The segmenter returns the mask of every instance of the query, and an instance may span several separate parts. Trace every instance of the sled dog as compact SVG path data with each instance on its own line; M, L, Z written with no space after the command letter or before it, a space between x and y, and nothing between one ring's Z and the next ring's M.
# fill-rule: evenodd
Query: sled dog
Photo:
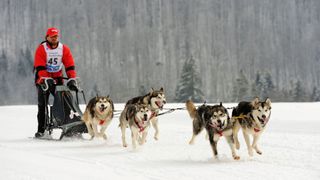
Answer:
M186 107L188 112L190 116L193 121L193 134L189 144L193 144L196 136L205 128L207 132L213 153L213 156L215 159L218 153L217 148L217 143L220 137L224 136L229 144L232 154L232 155L235 160L239 160L240 158L236 153L234 144L232 131L233 123L230 118L227 110L222 104L218 105L210 106L205 104L197 108L195 106L191 100L186 101Z
M150 124L150 120L152 112L149 108L149 105L141 104L128 104L122 112L119 119L120 120L120 124L119 125L121 129L122 135L122 142L124 147L127 147L127 145L125 137L125 132L128 125L131 131L132 143L133 149L135 149L136 148L137 140L141 146L142 145L146 142L146 138Z
M157 116L159 113L159 112L163 107L166 102L165 93L164 94L164 90L162 87L158 90L154 90L153 87L150 92L147 94L143 96L139 96L131 99L128 101L127 100L126 106L130 105L131 104L136 104L136 103L140 104L144 104L149 105L152 113L151 117L151 121L150 119L152 125L155 130L154 139L157 140L159 139L159 135L158 120Z
M233 128L233 132L236 149L240 148L238 137L238 132L241 127L243 134L247 147L249 156L253 156L253 148L258 154L262 155L262 151L258 147L257 143L267 124L270 118L271 112L271 100L268 98L262 102L257 97L251 102L246 102L244 101L239 103L237 107L232 111L232 118L235 119L235 124ZM250 139L249 134L253 136L253 141L250 145Z
M106 128L107 128L111 121L113 117L114 106L113 101L108 97L110 96L98 96L93 98L89 101L89 102L82 117L82 119L85 123L88 130L88 132L91 136L91 138L98 137L102 137L107 140L107 136L105 133ZM100 131L99 132L98 127L100 127Z

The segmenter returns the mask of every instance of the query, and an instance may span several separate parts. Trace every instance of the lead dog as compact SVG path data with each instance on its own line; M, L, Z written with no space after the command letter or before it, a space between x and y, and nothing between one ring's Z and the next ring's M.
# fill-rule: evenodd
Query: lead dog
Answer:
M191 100L188 100L186 103L187 110L189 114L193 121L193 134L189 144L193 144L196 136L205 128L209 137L210 142L213 153L213 156L215 159L218 153L217 148L217 143L220 137L224 136L229 144L232 154L232 155L235 160L239 160L240 158L236 153L234 145L233 136L232 131L233 123L230 118L227 110L222 104L213 106L203 105L198 108L196 108Z
M155 130L154 139L157 140L159 139L159 135L158 120L157 115L158 115L160 110L163 108L164 104L166 104L166 100L164 90L162 87L158 90L154 90L152 87L151 91L147 94L143 96L139 96L131 99L128 101L127 102L125 107L126 107L131 104L136 104L136 103L140 104L144 104L149 106L152 113L151 117L151 121L150 119L152 125Z
M110 96L102 97L97 97L99 96L92 98L89 102L82 117L82 119L85 123L88 130L88 132L91 136L91 139L95 137L102 137L107 140L107 136L105 133L106 128L107 128L111 121L113 117L114 106L113 101L108 97ZM100 127L100 132L98 129L99 125Z
M135 149L136 148L137 140L141 146L142 145L146 142L146 138L150 124L150 120L151 116L152 113L147 105L143 104L128 104L122 112L119 118L120 122L119 126L121 127L122 135L122 142L124 147L127 147L127 145L125 137L125 132L128 125L131 130L132 142L133 149Z
M234 139L237 150L240 148L238 137L238 132L241 127L247 147L249 156L253 156L253 148L258 154L262 155L262 151L258 147L257 143L261 135L264 131L267 124L270 118L271 112L271 100L268 98L263 102L258 99L260 98L256 98L251 102L246 102L244 101L239 103L237 107L232 111L232 116L236 121L233 130ZM249 135L253 135L253 141L251 146L250 139Z

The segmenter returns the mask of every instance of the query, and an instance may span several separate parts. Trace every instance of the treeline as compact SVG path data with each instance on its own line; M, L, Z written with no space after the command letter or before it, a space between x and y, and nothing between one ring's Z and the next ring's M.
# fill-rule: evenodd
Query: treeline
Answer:
M301 80L293 78L290 82L290 87L287 88L290 90L283 89L279 89L279 87L276 87L272 76L270 72L266 70L262 72L258 70L255 74L255 79L251 80L247 78L243 70L240 69L236 79L233 83L231 99L227 99L223 101L236 102L245 100L249 100L256 96L262 99L269 97L274 101L285 102L299 102L320 101L320 88L315 86L311 92L307 91L303 84ZM185 102L188 98L196 102L202 102L208 99L204 97L202 82L198 68L195 59L192 57L185 61L182 70L179 83L176 89L176 101L181 102ZM217 82L215 86L220 86Z

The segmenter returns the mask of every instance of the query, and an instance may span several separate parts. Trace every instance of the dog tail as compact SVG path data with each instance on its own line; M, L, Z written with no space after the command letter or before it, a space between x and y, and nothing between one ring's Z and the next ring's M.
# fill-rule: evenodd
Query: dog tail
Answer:
M186 103L186 107L189 114L192 119L192 120L196 118L197 112L197 110L195 106L191 100L187 100Z

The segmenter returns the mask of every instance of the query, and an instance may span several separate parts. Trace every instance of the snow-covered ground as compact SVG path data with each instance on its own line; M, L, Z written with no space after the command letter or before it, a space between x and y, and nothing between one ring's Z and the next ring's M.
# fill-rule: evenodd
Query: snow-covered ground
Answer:
M154 131L151 127L146 144L133 151L131 145L131 137L127 128L127 141L130 147L124 148L121 143L121 133L118 127L118 119L114 118L110 126L107 130L108 140L96 139L91 141L87 140L78 140L65 139L58 142L54 141L36 140L29 138L34 135L36 128L36 106L0 106L0 178L7 180L52 180L75 179L80 180L113 179L149 179L184 180L195 179L199 180L230 179L320 179L320 118L318 114L320 110L320 103L273 103L271 119L265 132L262 136L259 143L263 152L262 156L254 153L254 157L249 158L241 131L239 135L241 146L239 154L242 158L238 161L233 160L225 139L220 140L218 146L219 158L213 160L209 143L205 138L205 133L201 133L193 146L187 144L192 134L191 120L185 110L176 111L159 117L160 135L159 142L152 139ZM164 108L175 107L183 107L183 104L167 104ZM123 104L117 104L115 109L122 109ZM229 108L236 104L223 104Z

